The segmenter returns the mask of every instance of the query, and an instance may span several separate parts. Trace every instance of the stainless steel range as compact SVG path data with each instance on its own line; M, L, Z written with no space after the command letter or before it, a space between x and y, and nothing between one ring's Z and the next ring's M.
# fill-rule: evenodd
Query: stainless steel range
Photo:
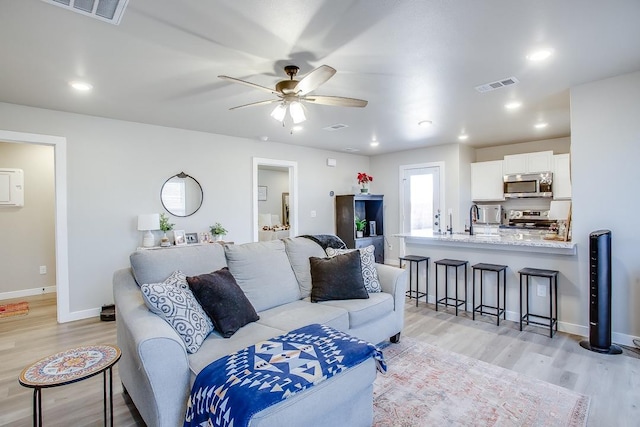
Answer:
M550 226L557 222L549 219L549 210L509 210L507 217L507 227L512 228L519 228L535 230L545 229L549 229Z

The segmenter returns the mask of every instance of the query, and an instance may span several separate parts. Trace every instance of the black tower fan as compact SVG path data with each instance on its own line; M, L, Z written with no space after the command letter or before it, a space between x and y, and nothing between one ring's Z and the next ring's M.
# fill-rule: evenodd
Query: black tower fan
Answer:
M589 275L590 304L589 311L589 340L584 340L579 343L582 347L595 352L609 354L621 354L623 349L611 343L611 293L612 289L611 270L611 233L608 229L591 232L589 240L589 264L590 268Z

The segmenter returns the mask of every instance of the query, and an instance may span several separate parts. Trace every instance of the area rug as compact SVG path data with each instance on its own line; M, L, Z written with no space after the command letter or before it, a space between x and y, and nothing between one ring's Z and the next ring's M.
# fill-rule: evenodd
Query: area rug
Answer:
M590 398L564 388L493 365L404 337L400 344L389 346L383 349L388 368L387 374L378 374L374 384L374 427L451 426L556 426L582 427L586 425L589 410Z
M5 304L0 304L0 318L4 318L14 316L26 315L29 311L29 303L25 301L22 302Z

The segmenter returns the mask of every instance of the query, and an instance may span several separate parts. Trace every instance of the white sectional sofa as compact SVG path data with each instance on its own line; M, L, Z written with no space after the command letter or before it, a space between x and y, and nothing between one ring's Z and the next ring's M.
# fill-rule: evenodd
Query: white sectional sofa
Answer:
M403 326L405 293L407 278L405 270L379 264L375 265L383 292L370 294L369 298L312 303L309 298L312 284L309 257L325 257L325 250L317 243L302 236L273 241L235 245L208 244L166 249L136 251L130 256L131 268L115 271L113 280L117 327L117 342L123 353L118 368L123 385L148 426L182 426L189 391L197 373L214 360L256 343L312 323L322 323L370 342L379 343L389 338L396 343ZM196 352L189 354L182 339L170 325L146 307L139 288L141 284L162 282L177 269L190 276L208 273L227 267L261 318L241 328L229 338L224 338L216 331L210 333ZM372 384L376 374L374 360L369 360L308 390L297 394L255 415L250 426L272 426L291 425L320 426L338 425L363 426L370 425L372 420Z

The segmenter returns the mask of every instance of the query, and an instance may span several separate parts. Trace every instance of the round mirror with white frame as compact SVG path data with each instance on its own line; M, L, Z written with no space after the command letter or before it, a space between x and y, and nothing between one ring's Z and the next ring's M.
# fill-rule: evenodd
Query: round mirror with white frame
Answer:
M203 200L203 191L198 181L194 178L182 172L169 178L163 185L161 191L161 201L163 206L171 215L179 217L188 217L198 211L202 204Z

